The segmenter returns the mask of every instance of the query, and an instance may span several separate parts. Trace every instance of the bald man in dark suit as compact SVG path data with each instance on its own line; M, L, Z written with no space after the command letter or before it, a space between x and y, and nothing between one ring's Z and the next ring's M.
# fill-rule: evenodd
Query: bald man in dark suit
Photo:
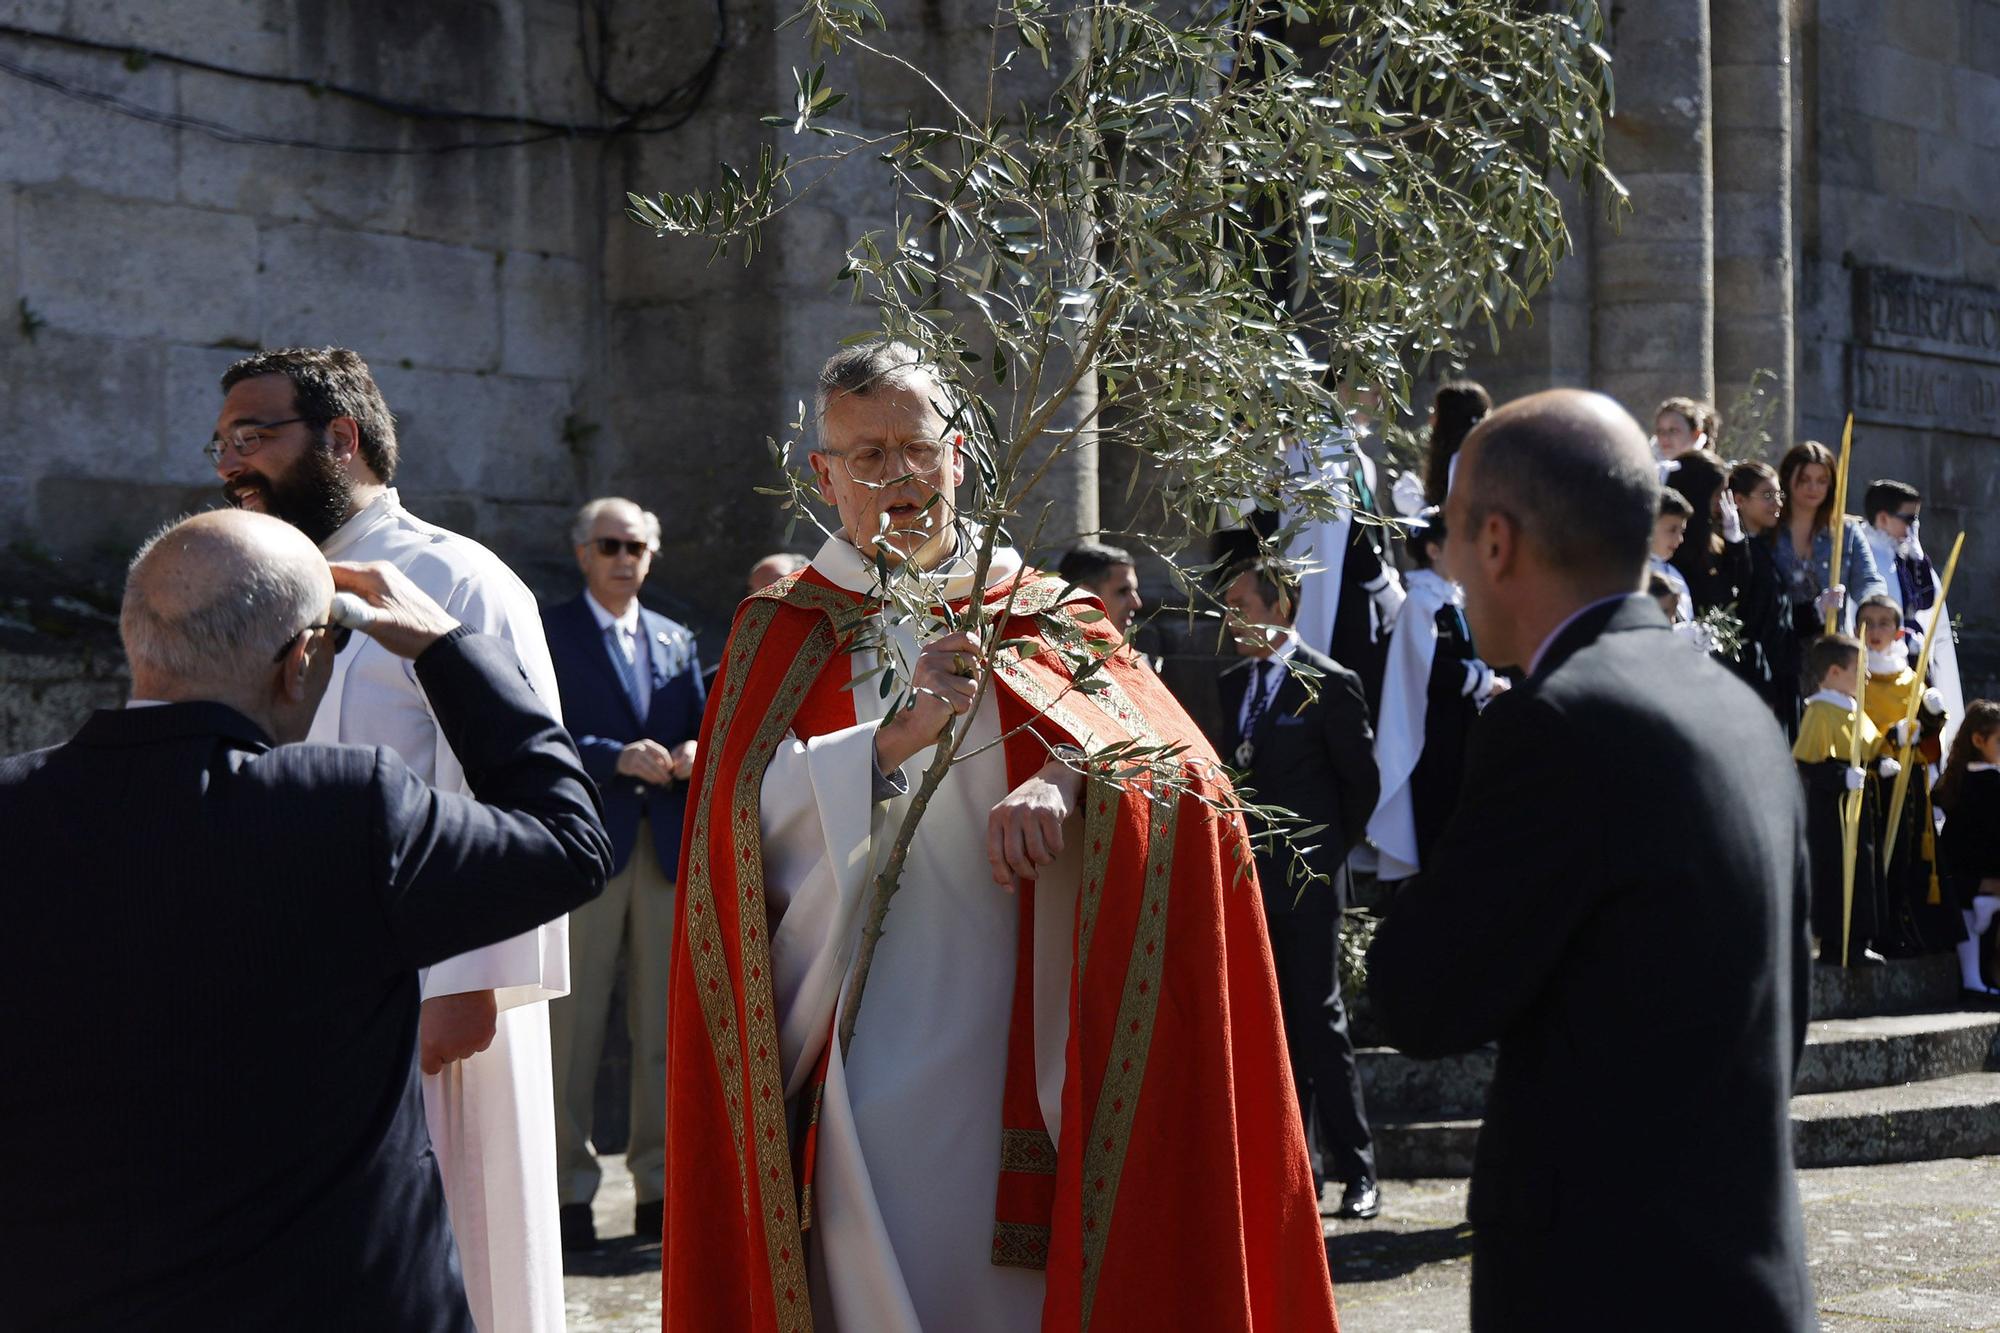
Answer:
M1491 704L1471 732L1461 802L1423 871L1399 892L1370 952L1370 995L1391 1042L1422 1058L1498 1043L1499 1057L1476 1157L1469 1211L1475 1228L1472 1312L1476 1330L1683 1330L1720 1321L1733 1331L1814 1329L1787 1109L1808 1020L1807 880L1802 802L1785 744L1769 712L1739 679L1676 641L1662 612L1637 589L1657 508L1657 475L1639 427L1607 397L1555 390L1502 406L1468 436L1447 505L1450 567L1466 591L1466 616L1487 660L1526 671L1526 682ZM1673 809L1679 836L1660 837L1656 812Z

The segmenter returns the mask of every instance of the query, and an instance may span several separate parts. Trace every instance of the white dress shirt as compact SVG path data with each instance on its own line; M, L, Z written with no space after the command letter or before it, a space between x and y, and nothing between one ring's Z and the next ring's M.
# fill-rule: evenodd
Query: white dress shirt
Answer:
M635 598L622 615L614 616L587 590L584 599L602 634L615 625L625 664L630 670L636 683L638 698L634 701L642 725L650 705L652 678L650 658L640 623L640 602Z
M1251 659L1249 668L1250 676L1239 711L1237 730L1239 738L1247 739L1253 718L1252 705L1262 695L1264 711L1268 711L1282 685L1290 659L1301 643L1300 637L1290 628L1285 628L1276 639L1270 657ZM1266 669L1274 663L1276 671Z

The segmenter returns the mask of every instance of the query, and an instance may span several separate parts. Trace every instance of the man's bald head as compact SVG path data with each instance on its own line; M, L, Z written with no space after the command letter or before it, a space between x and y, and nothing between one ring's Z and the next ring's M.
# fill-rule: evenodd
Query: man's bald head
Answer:
M1509 516L1545 564L1578 583L1634 586L1646 563L1659 501L1657 470L1640 427L1622 407L1603 394L1558 388L1511 401L1486 416L1465 440L1453 485L1463 505L1452 527L1469 535L1495 510Z
M271 675L274 658L300 630L322 618L332 600L333 582L322 553L298 529L279 519L245 510L199 514L171 525L147 541L130 566L120 617L121 635L140 693L185 698L208 687L211 697L228 700Z

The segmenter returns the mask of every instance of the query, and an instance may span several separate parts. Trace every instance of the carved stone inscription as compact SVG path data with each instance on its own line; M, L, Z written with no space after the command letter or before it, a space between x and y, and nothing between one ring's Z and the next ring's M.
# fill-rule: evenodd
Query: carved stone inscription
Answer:
M1976 435L2000 436L2000 367L1865 347L1852 349L1852 401L1856 419L1923 429L1937 429Z
M2000 291L1968 283L1952 282L1882 269L1865 269L1857 274L1858 341L1865 345L1925 353L2000 365Z
M2000 438L2000 290L1880 269L1865 269L1856 273L1856 343L1849 351L1849 396L1856 419L1917 429L1929 429Z

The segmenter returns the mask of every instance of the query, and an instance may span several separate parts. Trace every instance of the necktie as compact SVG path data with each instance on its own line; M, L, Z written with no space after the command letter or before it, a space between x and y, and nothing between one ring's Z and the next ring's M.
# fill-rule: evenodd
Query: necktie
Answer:
M1277 663L1269 658L1255 663L1252 668L1252 676L1247 693L1248 702L1241 730L1241 738L1235 755L1238 769L1247 769L1254 760L1255 749L1253 737L1257 726L1270 704L1275 691L1272 685L1276 678L1275 670ZM1267 669L1271 672L1267 681Z
M634 662L629 658L620 626L615 622L605 627L608 651L636 715L643 721L645 714L644 703Z

